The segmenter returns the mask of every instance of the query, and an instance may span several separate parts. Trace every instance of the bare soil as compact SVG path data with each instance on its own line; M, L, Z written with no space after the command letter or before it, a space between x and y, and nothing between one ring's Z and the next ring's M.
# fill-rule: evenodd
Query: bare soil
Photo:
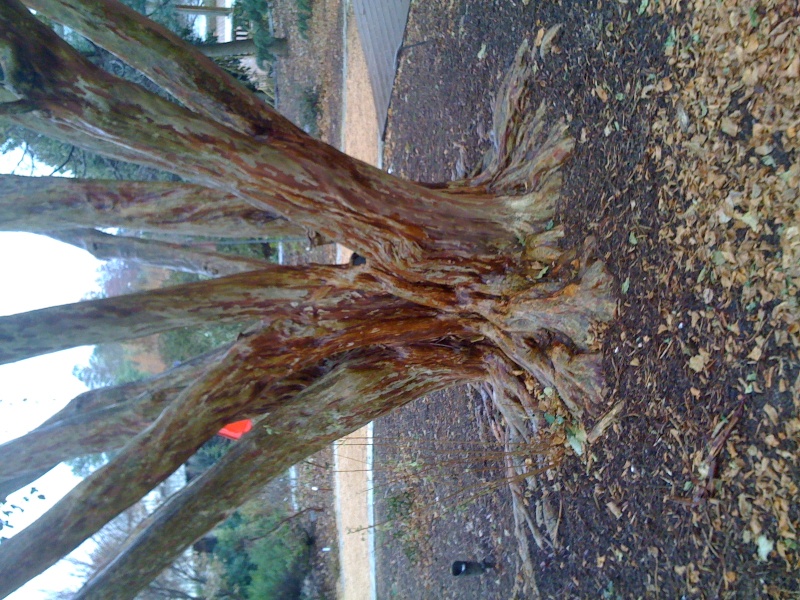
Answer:
M381 599L434 599L473 600L508 599L514 583L517 549L508 488L503 479L502 459L488 432L483 430L480 414L484 408L479 396L468 388L458 387L425 397L374 422L377 597ZM454 561L478 561L491 561L496 567L476 576L452 577L451 568Z
M344 3L340 0L314 0L307 33L299 31L297 2L293 0L278 0L273 3L275 24L275 34L277 38L286 37L289 41L288 56L278 60L275 67L277 107L282 114L301 127L309 126L309 108L317 118L317 135L326 142L339 147L342 128L342 79L343 41L342 32ZM309 106L309 99L317 98L316 106Z

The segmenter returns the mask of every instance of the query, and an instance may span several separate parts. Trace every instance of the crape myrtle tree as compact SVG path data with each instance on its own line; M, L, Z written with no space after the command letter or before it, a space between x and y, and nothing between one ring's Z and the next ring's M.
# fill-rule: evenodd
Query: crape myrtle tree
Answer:
M96 228L114 227L166 235L273 236L275 230L305 230L345 244L366 258L366 265L288 267L252 260L209 267L202 256L190 256L212 279L150 292L89 301L0 318L0 361L7 363L69 347L128 339L195 324L251 322L235 342L189 361L151 379L85 393L37 429L0 447L0 491L4 497L63 459L118 448L113 460L81 483L39 520L0 545L0 596L6 595L60 559L167 477L228 421L249 417L261 420L217 465L173 496L137 528L115 557L77 593L80 598L128 598L265 482L335 439L424 394L460 383L488 382L495 402L511 422L533 406L527 392L532 378L554 389L575 417L598 411L602 397L601 360L596 344L596 324L613 318L613 279L591 255L591 243L563 249L563 230L552 222L561 180L559 169L574 145L563 122L548 124L530 89L534 57L524 43L510 69L494 110L495 145L472 178L434 185L399 180L309 137L222 72L195 48L114 0L4 0L0 3L0 112L9 122L107 156L167 171L182 178L179 182L99 181L1 176L0 222L4 228L84 239L91 250ZM139 70L173 96L174 102L97 68L63 41L36 16L41 15L77 31ZM149 262L171 265L182 246L134 238Z

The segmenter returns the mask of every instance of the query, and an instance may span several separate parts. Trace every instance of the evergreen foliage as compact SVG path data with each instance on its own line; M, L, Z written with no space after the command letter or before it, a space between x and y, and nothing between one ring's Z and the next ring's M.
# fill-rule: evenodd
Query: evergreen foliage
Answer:
M257 53L256 57L260 67L265 68L266 63L274 62L277 57L285 53L288 42L282 38L275 38L271 31L269 23L270 19L270 9L265 0L238 0L234 5L234 26L239 26L249 31L256 46Z
M236 511L217 531L218 542L214 550L215 557L224 565L225 592L230 596L255 600L266 598L300 598L302 582L310 567L308 552L309 542L307 534L299 527L290 521L281 523L287 516L281 513L269 514L248 514L249 511Z

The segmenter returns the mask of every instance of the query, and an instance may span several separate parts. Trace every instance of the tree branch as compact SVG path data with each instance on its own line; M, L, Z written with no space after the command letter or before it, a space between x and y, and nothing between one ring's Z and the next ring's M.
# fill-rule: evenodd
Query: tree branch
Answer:
M76 397L54 416L29 433L0 445L0 499L30 483L61 462L78 456L121 448L135 435L150 425L173 399L202 373L218 362L230 347L226 346L202 355L148 379L119 386L106 387L88 391Z
M361 296L352 290L354 286L347 268L319 266L299 267L268 265L265 269L211 280L174 286L169 288L48 308L0 318L0 365L71 347L136 338L172 329L211 322L234 323L260 319L271 320L295 310L289 304L314 302L315 294L330 294L319 301L324 309L326 303L336 305L346 298L356 301Z
M28 6L77 31L143 73L193 111L248 135L265 135L286 132L296 135L300 130L266 104L262 102L200 51L165 28L116 0L24 0Z
M290 466L380 415L423 395L460 383L479 380L484 377L485 351L479 347L461 348L443 345L435 347L409 346L393 349L371 349L367 352L342 356L316 381L299 392L293 399L280 403L215 465L169 500L144 522L103 571L95 575L76 596L81 599L121 599L134 597L140 588L175 560L185 548L225 518L269 480L281 474Z
M25 100L16 100L18 101L4 102L0 102L0 117L11 115L27 113L36 109L34 104Z
M433 281L442 285L464 285L502 274L506 263L475 260L496 255L498 249L518 243L519 203L512 198L487 199L485 192L451 194L446 191L399 180L300 133L282 138L254 138L211 122L133 84L114 78L90 64L34 18L19 9L18 0L8 0L0 6L0 27L4 26L7 52L18 66L10 80L17 93L35 101L47 119L18 116L13 121L45 134L70 141L107 155L169 171L200 184L234 194L333 240L346 242L375 263L388 267L375 273L393 286L396 280ZM535 222L551 211L552 199L546 198L541 211L535 209L538 196L530 194L522 204Z
M269 391L271 387L341 352L381 344L403 345L436 340L452 333L470 334L463 323L439 317L433 312L385 298L353 305L347 302L332 314L308 319L301 304L295 312L295 320L285 320L264 331L238 340L224 358L178 396L153 424L133 439L110 463L87 478L36 522L0 546L0 572L7 574L0 582L0 597L6 595L54 563L165 479L224 424L239 417L243 411L271 412L279 408ZM348 417L357 424L364 424L365 411ZM347 421L347 416L327 415L327 419ZM392 315L377 322L377 314Z
M285 163L280 154L247 135L169 101L135 84L113 76L93 65L36 18L17 0L8 0L0 4L0 64L3 68L5 89L20 98L36 104L37 112L12 116L15 122L49 136L65 140L108 156L185 175L197 182L220 188L221 177L215 162L228 162L243 151L243 156L260 156L276 165Z
M255 208L234 195L203 186L183 182L90 180L59 177L29 177L0 174L0 230L44 232L85 227L116 227L136 231L176 233L182 235L228 238L272 238L306 236L306 230L261 209Z
M141 263L179 271L214 277L224 276L263 269L269 263L262 259L232 255L166 242L119 235L112 235L100 232L94 229L82 229L80 230L60 230L46 233L50 237L83 249L102 260L119 259L128 262Z

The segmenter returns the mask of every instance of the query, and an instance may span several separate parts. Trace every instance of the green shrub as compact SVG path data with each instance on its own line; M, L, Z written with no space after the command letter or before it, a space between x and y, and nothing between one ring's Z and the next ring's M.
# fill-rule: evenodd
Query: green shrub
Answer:
M320 108L320 96L319 91L315 88L305 88L301 94L299 110L300 126L310 135L314 137L319 137L319 124L318 124Z
M234 342L242 329L241 324L211 324L203 326L179 328L162 333L159 340L159 352L163 361L168 366L188 360L198 355L212 350L222 345Z
M303 580L310 569L308 536L301 528L289 522L281 523L286 515L278 513L271 515L249 515L242 511L237 511L217 531L218 542L213 552L224 568L225 591L228 595L255 600L266 598L299 598Z
M310 25L310 21L312 14L313 4L313 0L295 0L296 7L298 12L298 29L302 36L307 39Z
M303 580L310 569L308 545L303 538L304 534L291 527L287 527L288 531L284 535L278 532L274 535L256 542L250 551L250 559L255 567L251 574L251 581L247 588L247 594L250 599L273 598L299 598Z

